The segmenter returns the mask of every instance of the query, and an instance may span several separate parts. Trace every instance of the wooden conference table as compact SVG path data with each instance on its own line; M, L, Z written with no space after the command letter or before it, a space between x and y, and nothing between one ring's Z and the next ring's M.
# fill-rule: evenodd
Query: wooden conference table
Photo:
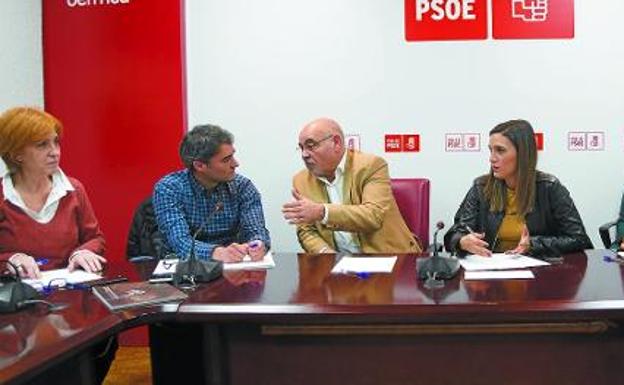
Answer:
M155 383L290 384L500 384L620 384L619 364L624 354L624 265L602 260L605 255L614 256L609 250L590 250L565 256L562 263L532 269L535 275L534 280L464 281L461 274L441 289L429 290L417 280L415 270L417 256L401 255L392 274L373 274L368 277L329 274L336 260L334 255L276 254L277 267L267 271L226 272L224 278L199 287L177 308L170 305L110 313L87 292L57 292L50 298L71 303L68 309L45 316L32 310L0 317L0 383L18 383L61 365L91 344L119 331L149 323ZM142 265L137 268L148 273L152 266Z

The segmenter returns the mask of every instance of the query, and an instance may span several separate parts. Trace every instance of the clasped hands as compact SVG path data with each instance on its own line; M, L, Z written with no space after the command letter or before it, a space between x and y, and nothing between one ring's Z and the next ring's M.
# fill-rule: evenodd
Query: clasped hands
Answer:
M465 235L460 239L459 244L460 248L472 254L488 257L492 255L492 251L489 249L490 245L484 239L486 234L482 233L478 233L472 232ZM506 254L526 254L530 248L530 235L527 227L524 225L522 230L521 237L517 246L513 249L505 251Z
M107 262L105 258L89 250L78 250L70 256L67 268L70 272L80 268L90 273L100 273L103 269L103 264ZM25 253L16 253L9 258L9 262L16 266L19 274L22 278L39 279L41 278L41 272L35 258Z
M257 261L262 259L266 253L266 248L264 243L260 240L255 240L243 244L233 243L227 246L222 246L216 247L213 251L212 258L227 263L243 262L246 255L250 257L251 261Z
M322 220L325 213L325 208L323 204L314 202L306 198L294 188L292 194L294 200L283 205L282 212L285 220L290 224L300 225L301 224L312 224Z

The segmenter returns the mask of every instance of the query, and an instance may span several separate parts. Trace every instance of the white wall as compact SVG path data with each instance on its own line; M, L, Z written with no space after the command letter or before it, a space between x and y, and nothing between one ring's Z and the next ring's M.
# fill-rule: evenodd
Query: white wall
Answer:
M42 52L41 31L41 0L6 0L0 2L0 48L2 52L0 56L0 112L12 107L20 105L28 105L43 106ZM0 175L5 172L4 163L0 160Z
M616 216L622 184L624 89L624 41L624 25L620 20L624 7L621 0L576 1L576 36L573 40L444 42L405 43L403 32L403 1L355 0L263 0L187 0L187 46L189 125L213 121L236 134L241 173L251 178L262 192L265 211L276 250L299 250L293 230L283 220L279 209L288 198L292 175L303 166L295 149L298 131L304 123L318 116L335 117L347 132L361 134L362 150L382 155L390 162L391 177L426 177L432 180L431 222L441 218L449 224L473 178L487 171L487 133L495 124L513 118L526 118L545 135L546 147L540 154L539 168L557 175L571 191L595 245L600 246L596 227ZM568 152L567 132L580 130L606 131L607 149L601 152ZM422 153L383 154L384 133L413 133L421 134ZM445 153L444 134L453 132L480 132L482 151L478 153Z

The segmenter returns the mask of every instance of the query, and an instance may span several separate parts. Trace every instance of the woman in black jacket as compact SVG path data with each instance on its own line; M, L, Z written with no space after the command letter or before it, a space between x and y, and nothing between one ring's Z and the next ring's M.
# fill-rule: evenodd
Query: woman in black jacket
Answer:
M477 178L468 192L455 216L454 224L444 237L446 250L459 253L467 253L488 256L493 252L509 252L534 256L553 255L577 251L593 247L586 233L581 219L568 191L556 177L536 170L537 154L533 128L526 120L512 120L498 125L490 131L489 145L490 153L490 173Z

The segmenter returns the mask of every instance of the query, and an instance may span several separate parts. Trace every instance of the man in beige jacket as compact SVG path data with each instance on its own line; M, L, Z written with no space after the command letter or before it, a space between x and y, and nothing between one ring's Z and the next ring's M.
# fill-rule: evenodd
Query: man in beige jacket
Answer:
M345 149L343 132L336 121L326 118L320 118L309 123L301 131L299 137L299 146L303 160L307 168L296 174L293 179L293 194L294 200L285 204L282 211L287 222L297 225L297 236L304 250L310 253L332 253L341 251L353 253L416 253L422 251L420 246L410 232L399 211L391 189L387 163L379 157Z

